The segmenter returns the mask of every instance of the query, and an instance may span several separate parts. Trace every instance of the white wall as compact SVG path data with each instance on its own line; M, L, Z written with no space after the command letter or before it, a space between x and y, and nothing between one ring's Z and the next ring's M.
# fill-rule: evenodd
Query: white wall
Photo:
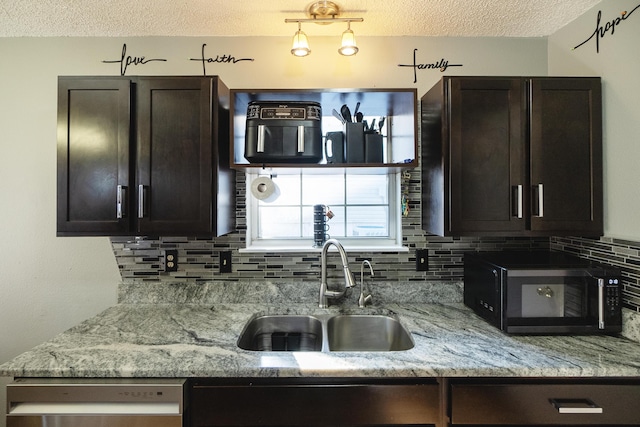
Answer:
M295 58L289 53L291 37L265 38L137 38L128 39L86 38L0 38L0 131L0 193L2 210L0 216L0 363L5 361L79 322L116 303L116 291L120 276L107 238L55 238L56 168L56 106L57 75L119 75L119 65L101 63L105 60L120 59L123 43L127 44L127 55L168 61L128 67L127 75L202 75L202 64L188 58L200 58L202 44L207 43L206 57L232 55L238 58L254 58L253 62L239 62L234 65L213 63L207 65L209 75L219 74L230 88L379 87L416 87L421 95L444 74L437 70L418 71L418 83L414 85L412 69L397 66L413 63L413 49L418 48L418 63L432 63L444 59L464 66L448 69L445 74L508 75L547 74L546 39L359 38L361 52L354 58L341 57L336 51L338 38L314 38L309 31L313 54L306 58Z
M640 5L640 0L604 1L550 37L548 41L549 75L592 75L601 76L603 81L604 153L604 176L605 236L640 241L640 154L640 57L638 53L640 38L640 8L636 9L612 29L608 30L599 41L599 54L596 49L596 37L574 50L573 48L589 38L596 29L598 12L601 11L600 28L605 29L607 23L621 17L621 11L630 12Z

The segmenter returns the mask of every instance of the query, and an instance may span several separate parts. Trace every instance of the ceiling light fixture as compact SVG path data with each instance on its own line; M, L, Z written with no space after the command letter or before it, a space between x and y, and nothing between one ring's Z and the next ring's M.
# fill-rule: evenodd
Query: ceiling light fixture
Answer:
M295 34L293 39L293 43L291 51L292 54L299 57L303 57L309 55L311 52L306 34L301 30L301 23L298 23L298 30Z
M348 27L342 34L341 47L337 50L341 54L347 56L355 55L359 50L356 44L354 32L350 28L351 22L363 22L364 18L339 18L340 13L340 9L338 5L331 1L318 1L310 5L307 11L309 18L297 19L285 19L285 23L298 23L298 31L295 33L291 53L296 56L306 56L311 52L309 46L307 37L305 33L301 31L301 24L311 22L318 24L331 24L337 22L346 22Z

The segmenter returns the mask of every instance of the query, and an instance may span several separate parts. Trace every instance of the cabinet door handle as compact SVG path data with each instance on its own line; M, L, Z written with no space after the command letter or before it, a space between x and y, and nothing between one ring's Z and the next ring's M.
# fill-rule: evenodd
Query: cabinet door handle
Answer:
M523 185L518 185L513 187L514 191L514 200L513 205L514 203L513 215L519 219L523 218Z
M297 147L298 153L304 153L304 149L305 141L304 142L305 136L305 126L301 125L299 127L298 125L297 140Z
M538 211L536 216L540 218L544 216L544 188L542 183L541 183L537 185L537 201Z
M559 414L603 414L603 408L594 403L591 399L563 399L557 398L555 399L549 399L550 403L555 407Z
M143 185L139 185L138 190L138 218L140 219L144 218L145 212L145 186Z
M261 153L264 152L265 144L265 125L261 124L259 126L258 124L258 129L256 151Z
M127 208L126 201L126 194L127 186L117 185L117 193L116 198L117 196L116 209L117 213L116 217L119 219L126 217Z

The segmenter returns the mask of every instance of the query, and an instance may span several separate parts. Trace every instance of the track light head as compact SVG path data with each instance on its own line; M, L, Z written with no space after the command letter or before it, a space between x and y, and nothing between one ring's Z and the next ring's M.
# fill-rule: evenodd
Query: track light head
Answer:
M347 56L351 56L356 54L359 50L356 44L355 36L349 25L348 29L343 32L341 40L341 46L337 51L342 55Z
M298 27L298 31L294 34L293 43L292 47L291 52L294 56L303 57L309 55L311 52L306 34L301 30L301 24L299 23Z

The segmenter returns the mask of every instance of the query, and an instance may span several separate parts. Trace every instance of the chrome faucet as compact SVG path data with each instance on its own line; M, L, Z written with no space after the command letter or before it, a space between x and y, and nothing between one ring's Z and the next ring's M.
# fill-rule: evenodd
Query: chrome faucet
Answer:
M360 275L361 283L361 292L358 301L358 306L363 309L367 304L372 302L372 296L370 291L366 296L364 290L365 285L364 282L364 265L368 265L370 272L370 276L373 277L374 273L372 266L369 260L364 260L361 265L361 277Z
M341 243L335 239L328 239L323 245L321 253L321 280L319 298L319 308L327 308L329 305L328 300L342 297L345 293L346 289L354 287L356 284L348 264L348 258L345 250ZM345 288L341 291L332 291L327 289L327 260L328 248L332 245L336 246L337 249L341 258L345 281Z

